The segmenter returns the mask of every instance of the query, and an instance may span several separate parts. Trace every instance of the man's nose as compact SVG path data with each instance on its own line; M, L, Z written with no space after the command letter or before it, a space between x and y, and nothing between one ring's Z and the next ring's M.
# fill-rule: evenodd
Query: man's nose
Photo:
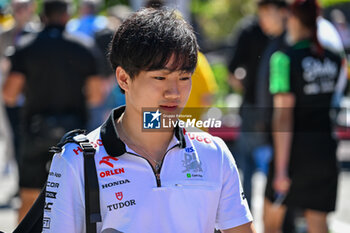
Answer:
M180 89L176 81L170 81L168 85L167 84L167 89L165 91L165 98L172 99L179 99L180 95Z

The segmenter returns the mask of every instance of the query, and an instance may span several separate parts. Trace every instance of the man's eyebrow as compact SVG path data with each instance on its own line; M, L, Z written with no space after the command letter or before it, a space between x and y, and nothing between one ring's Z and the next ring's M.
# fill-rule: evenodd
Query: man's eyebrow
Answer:
M194 72L190 72L185 70L174 70L170 68L165 67L160 69L154 70L149 71L152 72L165 72L169 73L178 72L178 71L182 73L180 74L190 74Z

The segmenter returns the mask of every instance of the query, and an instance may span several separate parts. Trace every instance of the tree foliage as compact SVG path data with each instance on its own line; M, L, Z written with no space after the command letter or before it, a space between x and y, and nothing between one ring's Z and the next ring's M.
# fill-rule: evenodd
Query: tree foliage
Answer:
M191 8L195 18L203 30L205 36L214 41L223 39L224 38L231 33L237 22L240 19L245 15L254 13L255 9L255 0L192 0Z

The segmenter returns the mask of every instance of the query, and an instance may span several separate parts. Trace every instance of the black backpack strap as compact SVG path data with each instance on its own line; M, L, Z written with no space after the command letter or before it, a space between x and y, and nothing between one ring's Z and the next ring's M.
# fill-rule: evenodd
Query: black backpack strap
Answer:
M46 182L44 186L41 191L39 196L34 203L29 211L20 223L13 232L14 233L38 233L42 232L43 220L43 214L45 206L45 205L45 204Z
M100 210L99 188L97 174L94 157L96 151L93 147L89 142L80 142L79 144L83 150L84 160L84 169L85 191L85 206L86 228L86 233L96 233L96 223L102 221Z

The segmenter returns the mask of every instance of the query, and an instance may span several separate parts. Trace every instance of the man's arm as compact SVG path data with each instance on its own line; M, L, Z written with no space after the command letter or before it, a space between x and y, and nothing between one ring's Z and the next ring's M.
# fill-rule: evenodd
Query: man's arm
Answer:
M254 226L252 222L250 222L245 224L244 224L240 226L229 229L223 230L220 231L223 233L256 233L255 227Z
M270 63L270 92L274 95L273 102L274 111L273 114L272 125L275 155L275 171L273 185L275 191L280 194L284 194L289 190L290 182L288 175L288 171L290 152L293 133L292 131L293 127L293 114L295 103L295 95L292 93L290 72L290 58L284 52L277 51L271 56Z
M10 107L15 105L17 101L17 98L22 91L25 84L25 78L24 74L17 72L11 72L5 81L2 89L2 93L5 104Z
M288 169L290 154L292 140L293 134L292 130L293 126L293 111L295 103L295 98L293 94L289 93L275 95L273 100L274 102L274 109L272 125L273 129L273 135L275 154L275 174L273 186L277 193L285 194L288 190L290 185L290 181L288 175Z

